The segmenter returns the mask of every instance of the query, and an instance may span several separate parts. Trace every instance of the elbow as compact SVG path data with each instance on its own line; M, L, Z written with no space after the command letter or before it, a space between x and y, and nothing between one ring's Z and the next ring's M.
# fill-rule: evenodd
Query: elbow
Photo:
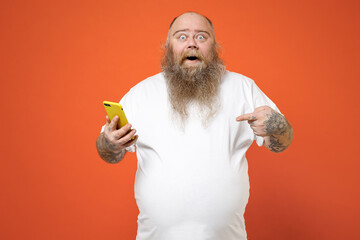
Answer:
M275 153L280 153L286 150L290 145L290 144L286 146L266 146L269 150Z
M275 153L279 153L284 151L291 145L293 136L292 134L292 130L291 129L291 134L289 134L286 140L282 139L282 141L278 138L274 136L270 135L268 139L266 139L265 144L266 148Z

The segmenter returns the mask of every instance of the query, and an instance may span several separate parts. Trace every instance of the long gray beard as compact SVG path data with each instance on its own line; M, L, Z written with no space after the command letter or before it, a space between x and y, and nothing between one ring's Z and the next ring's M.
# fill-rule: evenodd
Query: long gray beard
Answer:
M183 129L189 116L189 106L195 106L202 121L203 127L207 127L212 118L220 107L219 92L219 88L225 68L222 60L217 55L215 49L212 58L213 60L207 62L204 60L201 66L194 68L186 68L173 60L172 51L173 50L169 49L163 59L161 66L166 78L169 98L175 118L179 120L181 126Z

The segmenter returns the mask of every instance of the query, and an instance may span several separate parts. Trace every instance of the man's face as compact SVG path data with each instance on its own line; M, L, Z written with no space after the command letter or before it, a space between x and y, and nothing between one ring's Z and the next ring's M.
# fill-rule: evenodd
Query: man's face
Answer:
M178 17L173 24L169 32L168 41L168 50L173 52L174 60L181 66L185 68L197 68L201 66L205 67L208 61L211 61L213 53L215 41L214 33L208 21L202 16L195 13L187 13Z

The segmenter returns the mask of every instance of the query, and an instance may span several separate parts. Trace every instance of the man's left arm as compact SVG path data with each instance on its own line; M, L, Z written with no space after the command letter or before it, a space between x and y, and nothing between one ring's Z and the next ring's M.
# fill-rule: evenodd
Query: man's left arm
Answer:
M283 151L291 144L293 137L293 129L291 125L283 115L277 112L271 108L267 106L262 106L255 109L253 113L250 113L239 116L235 119L238 121L243 121L247 120L255 135L263 137L265 142L265 146L270 150L277 153Z

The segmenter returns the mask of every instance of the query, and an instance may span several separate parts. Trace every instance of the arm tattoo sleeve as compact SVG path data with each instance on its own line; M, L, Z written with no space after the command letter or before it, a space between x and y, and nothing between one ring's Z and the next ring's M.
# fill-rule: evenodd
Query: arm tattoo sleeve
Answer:
M284 151L290 144L292 140L293 134L293 130L290 124L286 119L285 117L278 113L274 111L270 114L267 114L268 120L264 122L266 129L267 132L270 136L270 142L268 148L272 151L277 153L280 152Z
M287 147L280 143L278 138L277 138L272 135L270 137L270 142L269 149L274 152L277 153L284 151Z
M102 159L109 163L113 164L117 163L121 161L125 154L126 150L119 151L115 151L117 150L115 145L114 145L110 142L106 141L106 140L103 136L103 134L100 134L96 141L96 144L98 153Z
M265 123L267 133L271 134L282 135L286 132L288 124L287 123L286 119L280 114L276 112L272 112L272 114L267 114L268 119Z

